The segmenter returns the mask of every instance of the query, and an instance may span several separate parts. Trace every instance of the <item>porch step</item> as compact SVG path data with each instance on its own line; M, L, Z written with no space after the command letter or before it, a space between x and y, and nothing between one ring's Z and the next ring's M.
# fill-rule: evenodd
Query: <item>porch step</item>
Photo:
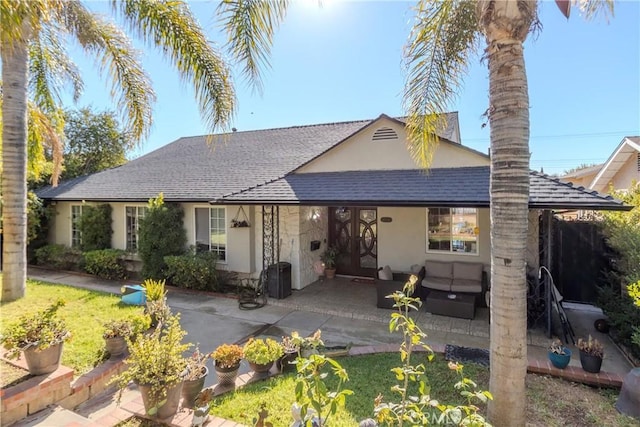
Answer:
M72 411L63 408L57 405L52 405L12 425L18 427L37 426L48 427L52 426L63 427L75 427L86 426L99 427L101 425Z

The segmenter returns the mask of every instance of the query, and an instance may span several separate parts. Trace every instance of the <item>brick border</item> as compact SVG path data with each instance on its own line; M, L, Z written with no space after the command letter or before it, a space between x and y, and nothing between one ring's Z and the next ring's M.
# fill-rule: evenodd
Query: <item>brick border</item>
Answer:
M11 387L0 390L1 407L0 412L3 425L11 424L39 411L52 404L57 404L66 409L72 410L79 405L107 389L108 384L112 377L124 371L126 367L124 361L126 354L119 357L113 357L81 376L74 380L74 370L62 365L51 374L32 377ZM10 360L0 356L4 362L23 369L27 369L24 357L17 360ZM7 350L2 349L0 353L4 354Z

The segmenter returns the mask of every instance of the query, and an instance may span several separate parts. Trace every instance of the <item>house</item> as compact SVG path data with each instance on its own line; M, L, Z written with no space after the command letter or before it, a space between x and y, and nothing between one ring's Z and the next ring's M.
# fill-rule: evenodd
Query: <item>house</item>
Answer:
M590 188L591 183L595 177L601 169L604 164L598 164L596 165L590 166L578 169L564 175L561 178L563 181L570 182L577 187L581 186L586 188Z
M640 136L635 136L631 137L625 137L593 178L588 187L600 192L609 192L610 188L621 191L629 189L633 182L640 182Z
M381 115L376 119L252 131L240 131L211 137L203 136L182 138L122 166L40 190L39 196L55 204L56 214L50 237L52 243L75 245L80 238L75 225L84 203L110 203L113 209L113 247L135 252L137 239L137 221L144 213L147 200L163 192L165 201L179 203L185 212L184 223L190 245L218 253L222 268L253 276L280 260L291 264L293 289L300 289L318 279L313 267L327 245L337 245L342 250L338 265L338 275L373 276L378 266L390 265L392 269L407 271L410 265L423 263L425 259L476 261L490 267L489 156L461 145L457 113L448 113L446 125L439 130L440 142L434 153L432 167L427 172L418 168L407 151L405 125L402 119ZM562 209L627 209L619 201L560 181L542 174L531 172L528 263L538 268L538 218L541 210ZM244 221L248 227L232 227Z

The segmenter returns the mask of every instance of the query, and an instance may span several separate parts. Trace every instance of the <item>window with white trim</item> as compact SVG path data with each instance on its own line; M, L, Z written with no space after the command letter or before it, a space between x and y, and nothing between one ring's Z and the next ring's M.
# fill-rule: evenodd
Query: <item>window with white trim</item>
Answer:
M81 232L78 226L80 217L82 216L82 205L71 205L71 247L76 248L80 248L82 241L82 237Z
M427 211L427 252L439 252L473 254L478 254L478 233L479 235L477 208L429 208Z
M145 217L148 208L144 206L125 206L125 219L126 241L126 251L133 253L137 253L139 238L139 232L138 234L140 220Z
M226 207L212 207L208 208L195 208L196 252L210 251L217 253L219 261L226 261L227 232L226 221Z

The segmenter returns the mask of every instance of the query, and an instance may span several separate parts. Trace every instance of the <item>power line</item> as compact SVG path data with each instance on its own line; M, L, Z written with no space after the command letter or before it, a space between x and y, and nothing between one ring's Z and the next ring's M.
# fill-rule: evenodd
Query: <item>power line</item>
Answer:
M529 139L539 139L544 138L548 139L569 138L583 138L601 136L614 136L622 134L626 136L633 135L640 133L638 129L631 131L620 131L610 132L592 133L570 134L544 135L529 136ZM469 141L490 141L490 138L462 138L464 142Z

